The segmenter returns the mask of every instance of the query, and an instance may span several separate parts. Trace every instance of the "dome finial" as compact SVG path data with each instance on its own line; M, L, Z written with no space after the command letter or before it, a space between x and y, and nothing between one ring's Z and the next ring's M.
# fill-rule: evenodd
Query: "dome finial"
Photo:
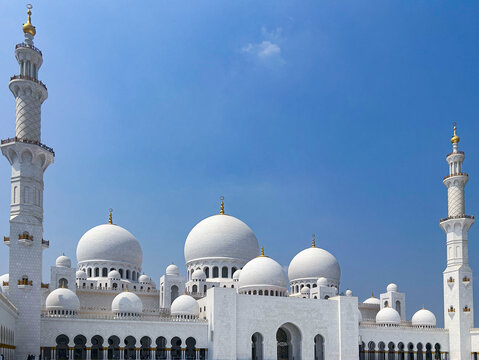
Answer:
M312 247L315 248L315 235L313 232L312 241Z
M372 293L371 297L374 298L375 298L373 290Z
M224 211L224 196L221 196L220 198L221 202L220 207L220 214L224 215L225 214Z
M423 311L425 308L424 303L422 306Z
M63 279L62 284L62 288L65 288L65 282Z
M457 135L456 132L456 127L457 129L456 122L454 122L453 133L453 137L451 139L451 143L455 144L459 143L460 139Z
M265 247L261 246L261 252L260 256L262 257L266 256L264 254L264 248Z
M129 289L127 284L126 289L126 290L124 291L129 292Z
M31 4L27 4L27 6L28 12L27 10L28 17L27 22L24 24L23 25L22 29L25 34L29 34L35 37L36 31L35 27L31 24L31 17L32 11L31 13L32 6Z
M112 219L112 214L113 210L111 207L109 210L109 219L108 223L111 224L113 224Z

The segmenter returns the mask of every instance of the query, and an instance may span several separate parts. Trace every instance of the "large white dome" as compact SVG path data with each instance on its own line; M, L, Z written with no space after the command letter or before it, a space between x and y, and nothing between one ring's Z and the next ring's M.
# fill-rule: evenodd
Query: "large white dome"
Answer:
M258 256L246 264L241 271L239 275L239 289L247 287L252 287L273 286L283 288L287 288L287 278L283 269L279 263L267 256Z
M131 264L136 267L141 268L142 260L142 252L140 244L134 236L127 230L119 226L112 224L102 224L91 229L84 234L77 245L77 259L79 263L87 261L107 261L127 263Z
M376 322L377 324L390 325L396 325L400 324L401 319L399 314L395 309L388 307L382 309L377 313L376 318Z
M434 314L430 311L426 309L423 308L415 313L412 318L412 325L415 326L435 327L436 325L436 318Z
M49 311L59 310L78 311L80 308L80 302L76 294L72 291L66 288L57 288L50 293L47 297L45 303L46 309Z
M213 258L230 258L245 261L249 261L258 255L259 251L258 242L255 235L249 226L237 218L227 215L219 214L207 218L198 223L190 232L186 240L184 250L185 260L187 263L194 260Z
M171 306L171 315L176 316L190 316L195 317L199 316L199 305L197 301L192 297L188 295L181 295L174 300Z
M290 263L288 270L288 276L290 281L306 279L316 279L323 277L339 285L341 272L340 271L340 267L335 257L327 251L317 247L311 247L302 251L295 256Z
M117 314L131 314L138 315L142 313L143 307L141 299L135 294L131 292L126 291L119 294L113 299L112 304L112 311Z

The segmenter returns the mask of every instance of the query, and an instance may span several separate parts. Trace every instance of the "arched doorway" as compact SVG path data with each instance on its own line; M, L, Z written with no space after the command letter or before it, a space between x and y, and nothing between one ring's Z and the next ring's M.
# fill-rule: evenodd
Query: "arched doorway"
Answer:
M178 337L173 337L171 341L171 359L174 360L180 360L182 357L181 346L182 342L180 338Z
M119 343L120 345L120 339L116 336L111 336L108 340L108 349L107 353L108 359L120 359L120 348Z
M187 360L194 359L192 360L196 359L196 350L195 345L196 347L196 340L192 337L188 337L185 342L186 346L185 353L185 359L189 359Z
M98 335L95 335L91 340L92 345L91 348L91 359L94 360L103 360L103 343L104 341L102 337Z
M320 335L319 334L315 336L314 341L314 359L317 360L324 360L324 338Z
M252 335L251 341L252 339L252 360L263 360L263 336L259 333L257 332Z
M65 335L59 335L56 339L56 356L58 360L64 360L68 359L69 355L68 353L69 349L68 345L69 343L69 338Z
M277 347L277 360L296 360L301 359L301 334L299 330L296 326L291 323L285 323L279 328L276 333Z
M147 336L145 336L140 339L140 346L141 344L140 351L140 359L150 359L151 357L151 339Z
M75 359L82 360L86 359L86 341L87 339L82 335L77 335L74 339L74 351L73 358Z
M136 339L132 336L127 336L124 341L125 345L124 350L124 359L136 359Z
M170 306L176 298L177 298L179 294L179 290L177 286L175 285L174 284L171 288L170 301L171 301Z

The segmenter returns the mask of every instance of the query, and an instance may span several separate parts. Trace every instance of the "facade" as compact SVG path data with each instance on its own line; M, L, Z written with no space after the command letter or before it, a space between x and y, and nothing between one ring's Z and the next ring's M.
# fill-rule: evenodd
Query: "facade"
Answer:
M29 9L27 22L23 27L25 41L15 46L15 56L19 64L19 75L11 77L9 86L16 100L16 135L1 142L1 151L11 165L11 192L10 235L3 240L9 251L9 273L0 277L0 354L7 359L24 359L31 355L49 359L246 359L383 360L476 359L479 351L479 329L474 329L472 271L468 263L468 231L475 217L466 215L464 189L469 176L462 169L465 154L458 147L459 141L455 126L451 153L446 156L450 174L443 181L448 191L448 217L439 221L446 235L447 268L443 271L445 328L437 327L435 314L426 309L419 309L409 321L406 316L406 295L392 282L378 298L373 295L361 303L351 290L340 292L340 266L333 254L316 246L314 238L311 246L293 257L287 274L275 260L265 255L252 229L242 221L225 213L223 199L219 214L205 218L193 228L186 239L184 251L187 277L181 276L178 266L170 264L157 285L149 276L142 273L142 247L133 234L113 222L111 210L108 222L87 231L77 243L76 268L69 257L61 254L51 268L50 283L42 283L42 252L50 245L43 237L43 173L54 160L54 150L41 143L41 106L48 94L46 86L38 79L43 55L33 42L36 31L31 22Z

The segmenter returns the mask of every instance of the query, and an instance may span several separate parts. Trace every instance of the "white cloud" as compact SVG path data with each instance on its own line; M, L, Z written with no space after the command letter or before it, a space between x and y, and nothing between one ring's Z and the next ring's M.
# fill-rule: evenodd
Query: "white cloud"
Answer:
M276 66L281 65L285 63L281 53L281 48L279 44L281 41L281 35L282 29L278 28L272 31L268 31L265 27L262 27L261 34L263 39L257 43L249 43L242 48L241 51L242 53L251 57L257 61L263 64Z

